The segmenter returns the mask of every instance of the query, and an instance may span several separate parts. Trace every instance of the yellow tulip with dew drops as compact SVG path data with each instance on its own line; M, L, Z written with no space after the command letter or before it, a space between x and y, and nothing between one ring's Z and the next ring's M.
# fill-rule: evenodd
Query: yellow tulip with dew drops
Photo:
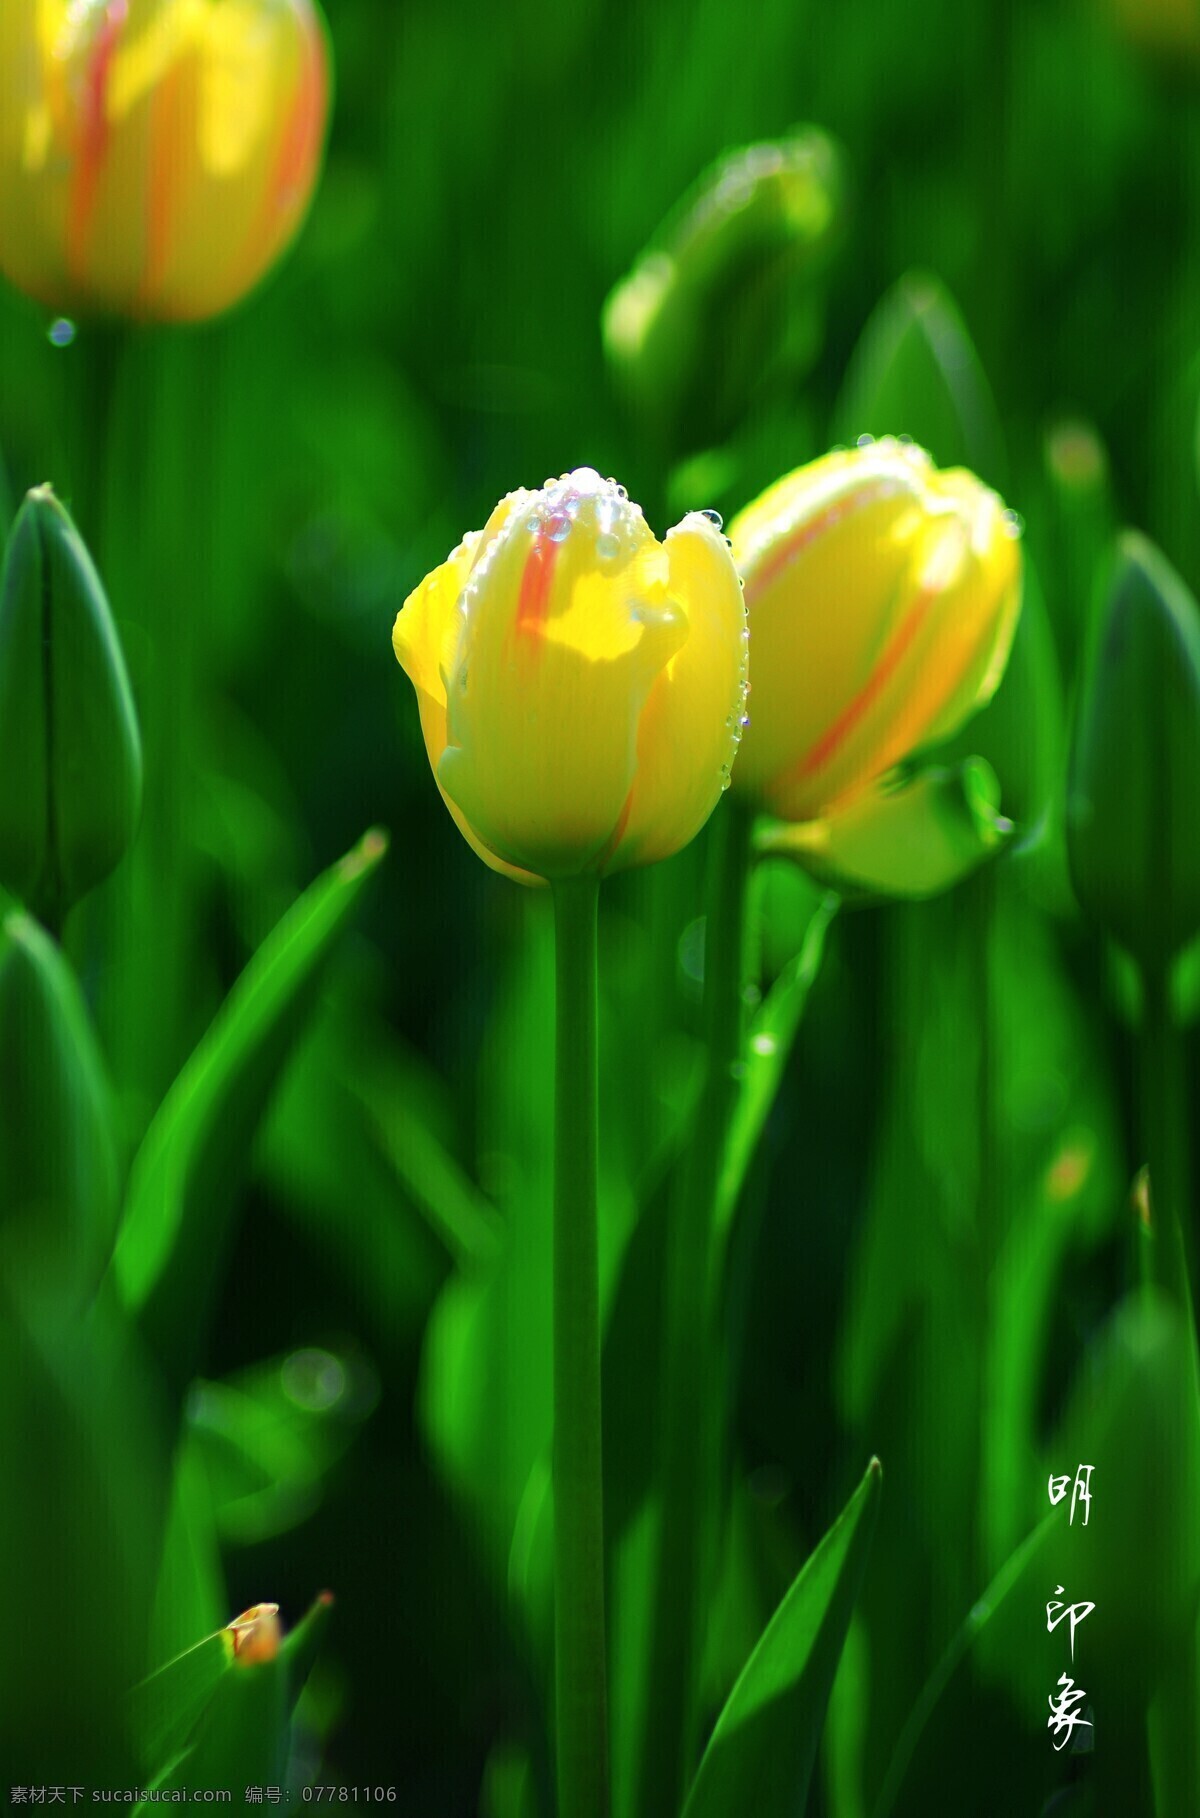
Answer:
M1004 671L1020 608L1021 564L1018 523L996 495L966 470L937 471L924 451L899 439L865 440L861 446L828 454L778 481L735 519L729 530L744 582L755 653L753 701L734 784L749 803L787 822L835 822L840 809L857 804L901 762L954 734L991 697Z
M482 531L470 533L409 597L394 624L394 651L416 689L427 751L440 791L465 838L489 865L528 884L612 871L669 857L699 832L728 783L740 736L747 682L747 636L741 587L727 542L710 514L691 512L659 542L623 488L585 467L501 499Z
M240 299L275 262L303 219L315 183L328 110L329 59L325 26L314 0L5 0L0 9L0 272L35 299L64 314L117 315L139 320L194 320L216 315Z

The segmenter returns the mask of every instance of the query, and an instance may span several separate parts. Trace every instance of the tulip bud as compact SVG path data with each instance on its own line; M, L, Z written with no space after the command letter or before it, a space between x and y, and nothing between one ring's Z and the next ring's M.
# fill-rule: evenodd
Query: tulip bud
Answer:
M778 381L780 363L803 368L817 350L818 334L805 286L822 265L841 222L843 182L840 150L820 129L805 126L782 140L743 148L718 160L681 200L604 306L603 333L608 354L634 404L676 425L698 416L695 436L681 435L688 445L720 439L744 413L756 389Z
M140 320L196 320L216 314L238 301L268 270L298 229L314 187L325 123L329 78L325 32L313 0L86 0L0 7L0 272L55 311L122 315Z
M1159 551L1144 538L1129 532L1120 540L1116 565L1100 614L1076 709L1068 780L1067 845L1072 877L1081 906L1150 970L1160 971L1183 944L1200 931L1200 843L1196 840L1200 798L1200 611L1193 596Z
M95 1288L109 1257L117 1213L116 1163L101 1063L77 984L53 941L28 917L10 913L0 931L0 1100L5 1108L5 1141L0 1147L0 1285L28 1300L78 1307Z
M29 493L13 527L0 580L0 775L17 783L0 790L0 882L52 925L115 866L133 839L139 817L142 779L140 737L124 663L104 591L85 547L67 514L47 486Z
M739 739L746 686L745 612L733 559L716 525L703 513L690 514L659 543L621 487L582 467L535 492L515 491L409 596L394 625L394 652L416 688L427 752L443 797L462 833L487 864L529 883L650 863L678 851L699 832L727 783Z
M823 457L779 481L737 517L730 530L736 559L742 573L754 642L755 678L751 716L739 758L736 785L746 799L785 820L817 820L850 799L915 751L950 737L993 693L1004 670L1019 611L1021 564L1017 525L995 494L964 470L937 472L922 449L889 438Z

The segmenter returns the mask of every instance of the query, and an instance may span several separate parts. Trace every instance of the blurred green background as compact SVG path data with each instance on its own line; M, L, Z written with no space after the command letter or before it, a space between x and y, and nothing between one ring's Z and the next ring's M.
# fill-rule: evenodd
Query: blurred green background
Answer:
M487 1765L495 1818L510 1811L496 1745L544 1750L535 1649L499 1570L546 1406L545 1281L547 906L486 872L453 830L429 774L411 691L388 648L392 620L409 591L508 490L584 462L622 479L662 533L667 504L735 510L773 476L862 431L912 433L941 463L968 459L1023 517L1055 698L1069 701L1106 540L1117 523L1137 524L1200 589L1200 90L1195 49L1154 55L1097 6L1053 0L831 4L660 0L652 9L329 0L338 87L324 179L299 245L257 296L215 326L138 335L96 359L97 330L55 348L43 310L0 295L0 443L14 498L47 479L71 505L105 575L147 737L147 810L139 850L70 921L66 938L116 1084L126 1157L246 960L302 886L377 823L392 839L235 1189L237 1216L189 1402L218 1486L227 1616L268 1597L293 1621L325 1585L339 1601L308 1698L328 1780L397 1785L406 1812L474 1815ZM1138 1165L1129 973L1076 914L1052 838L929 904L843 913L834 927L732 1247L729 1322L736 1394L736 1478L753 1582L714 1643L714 1687L750 1643L739 1611L769 1608L877 1451L887 1473L881 1524L810 1810L866 1818L910 1708L971 1605L1047 1508L1041 1454L1081 1360L1131 1275L1127 1190ZM832 134L845 160L844 222L819 282L808 350L713 461L667 476L661 443L623 402L601 345L603 302L684 190L717 155L800 123ZM613 1170L648 1171L686 1070L647 981L691 1017L683 920L695 917L695 855L680 857L669 898L628 877L604 892L608 1027L654 1038L607 1120ZM984 1810L1007 1775L1026 1812L1082 1774L1043 1731L1045 1573L1035 1580L1009 1653L1037 1658L1032 1692L982 1666L917 1763L899 1812ZM935 386L901 399L916 421L885 421L862 332L888 292L903 317L966 326L939 368L963 410L945 412ZM1032 831L1061 784L1063 719L986 739L1020 836ZM296 1443L246 1441L262 1481L221 1477L221 1436L236 1385L305 1415ZM502 1295L470 1301L505 1224L523 1261ZM803 932L816 895L780 876L767 928ZM727 440L701 408L676 458ZM479 1408L468 1416L452 1356L472 1351ZM111 390L100 444L96 371ZM716 391L726 348L708 347Z

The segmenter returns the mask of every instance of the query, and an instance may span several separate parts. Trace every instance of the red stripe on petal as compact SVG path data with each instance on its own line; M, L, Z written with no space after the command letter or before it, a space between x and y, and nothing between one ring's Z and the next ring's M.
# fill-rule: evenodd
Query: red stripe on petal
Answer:
M561 545L538 533L534 539L523 572L515 624L518 633L526 636L540 635L548 618L554 571Z
M78 155L78 166L72 188L68 226L68 263L73 277L79 282L83 279L88 231L94 208L100 173L108 147L107 92L112 59L128 19L128 0L110 0L98 30L84 79L83 109Z
M912 643L941 589L930 589L923 592L899 627L864 686L800 760L775 779L769 787L769 795L778 796L800 781L807 781L828 763L867 713L889 681Z
M773 548L757 572L752 574L747 586L747 598L752 602L753 596L763 591L787 569L811 543L830 530L846 517L896 493L898 489L896 480L886 477L836 499L815 517L803 520Z

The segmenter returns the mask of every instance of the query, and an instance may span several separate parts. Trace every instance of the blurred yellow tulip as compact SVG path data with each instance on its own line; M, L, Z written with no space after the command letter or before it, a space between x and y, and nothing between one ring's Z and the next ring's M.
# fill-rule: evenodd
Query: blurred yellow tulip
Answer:
M737 517L729 531L744 582L755 656L752 708L734 784L748 801L784 820L816 820L855 796L914 751L951 736L992 695L1004 670L1019 610L1021 567L1018 524L996 496L966 470L937 471L923 450L891 437L823 457L781 479Z
M394 651L416 689L427 752L441 793L464 836L491 867L530 883L654 862L684 847L703 826L727 783L741 732L747 665L745 607L729 547L709 515L692 512L659 543L622 487L582 467L535 492L516 490L409 596L394 625Z
M0 10L0 272L34 298L67 315L97 313L146 320L192 320L213 316L236 302L261 278L293 236L310 201L319 163L328 103L329 65L325 26L313 0L3 0Z

